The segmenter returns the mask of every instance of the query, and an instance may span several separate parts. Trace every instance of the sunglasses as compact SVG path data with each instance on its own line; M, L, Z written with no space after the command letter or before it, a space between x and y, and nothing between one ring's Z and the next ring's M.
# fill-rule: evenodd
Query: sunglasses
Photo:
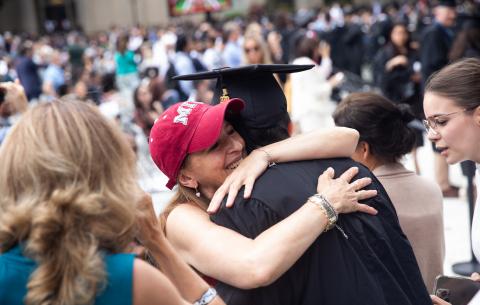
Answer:
M259 51L259 47L257 46L250 48L244 48L245 53L247 53L247 54L251 52L257 52Z

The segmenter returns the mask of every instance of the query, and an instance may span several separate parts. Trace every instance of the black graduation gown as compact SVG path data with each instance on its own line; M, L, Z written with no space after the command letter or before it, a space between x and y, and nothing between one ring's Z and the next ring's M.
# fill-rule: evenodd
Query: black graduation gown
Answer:
M226 303L232 305L241 304L342 305L398 305L432 305L424 284L410 244L400 227L395 210L383 187L368 169L349 159L328 159L279 164L271 168L257 180L250 200L243 200L243 192L238 195L233 208L222 208L219 212L211 217L215 223L234 230L250 238L254 238L265 230L289 215L304 204L309 196L315 193L318 177L329 165L334 168L337 176L353 165L361 167L358 177L371 177L373 181L369 188L378 190L378 196L365 202L374 207L380 212L375 216L360 213L340 215L338 223L348 236L347 240L337 228L320 235L300 259L283 275L269 286L250 290L241 290L219 282L216 287Z

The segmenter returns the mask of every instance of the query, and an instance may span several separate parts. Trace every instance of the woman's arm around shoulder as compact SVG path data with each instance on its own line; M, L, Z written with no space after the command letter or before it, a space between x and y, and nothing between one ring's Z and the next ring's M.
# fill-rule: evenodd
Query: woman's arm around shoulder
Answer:
M309 201L292 214L263 232L253 240L234 231L211 222L207 213L198 207L188 204L177 206L169 215L166 226L167 237L186 262L202 273L233 286L243 289L250 289L268 285L277 279L294 264L304 252L325 229L327 225L327 218L322 209ZM358 200L369 198L376 195L375 191L360 190L371 182L369 178L363 178L350 183L351 179L358 173L358 168L350 168L337 179L333 179L334 171L330 169L320 176L317 187L317 191L325 196L338 213L348 213L358 211L375 214L376 210L363 204L359 204Z
M255 150L245 159L241 163L229 176L222 185L215 193L208 208L208 213L215 213L219 208L224 197L228 194L226 206L231 207L240 187L245 186L244 194L244 198L249 198L255 181L266 169L273 162L278 163L303 160L340 157L350 157L354 152L357 146L359 139L359 133L354 129L343 127L332 127L334 128L318 130L303 134L297 135L287 139L266 146Z

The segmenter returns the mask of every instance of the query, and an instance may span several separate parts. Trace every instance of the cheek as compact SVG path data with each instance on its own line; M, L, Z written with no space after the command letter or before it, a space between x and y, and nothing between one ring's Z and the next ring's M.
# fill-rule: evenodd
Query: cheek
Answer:
M455 147L462 146L466 143L463 139L466 139L466 137L460 135L465 135L465 131L464 128L459 128L458 124L449 124L443 128L440 132L440 136L443 141L447 146L451 146ZM455 122L450 122L453 123Z

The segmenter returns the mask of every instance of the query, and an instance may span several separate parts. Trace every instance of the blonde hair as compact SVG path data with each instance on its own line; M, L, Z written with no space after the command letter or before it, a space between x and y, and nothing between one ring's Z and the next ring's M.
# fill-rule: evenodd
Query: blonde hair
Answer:
M25 301L27 305L68 304L91 304L105 283L106 276L101 251L115 253L122 252L133 239L135 218L135 203L140 196L135 174L135 156L120 130L101 116L94 106L78 101L55 101L33 107L25 113L13 128L0 149L0 251L5 252L17 244L23 245L25 255L35 260L38 266L29 279Z
M195 191L193 189L183 186L179 184L177 187L176 191L172 198L167 205L163 210L159 217L159 221L161 226L166 234L166 225L167 219L171 211L181 204L192 204L197 206L204 210L206 210L208 203L204 197L199 198L195 195Z
M243 44L243 48L245 48L247 42L250 41L254 41L262 55L262 62L259 64L272 64L272 61L269 48L265 40L259 35L252 33L248 34L250 35L245 35ZM243 51L242 54L242 58L243 64L250 64L248 61L247 55L245 51Z

